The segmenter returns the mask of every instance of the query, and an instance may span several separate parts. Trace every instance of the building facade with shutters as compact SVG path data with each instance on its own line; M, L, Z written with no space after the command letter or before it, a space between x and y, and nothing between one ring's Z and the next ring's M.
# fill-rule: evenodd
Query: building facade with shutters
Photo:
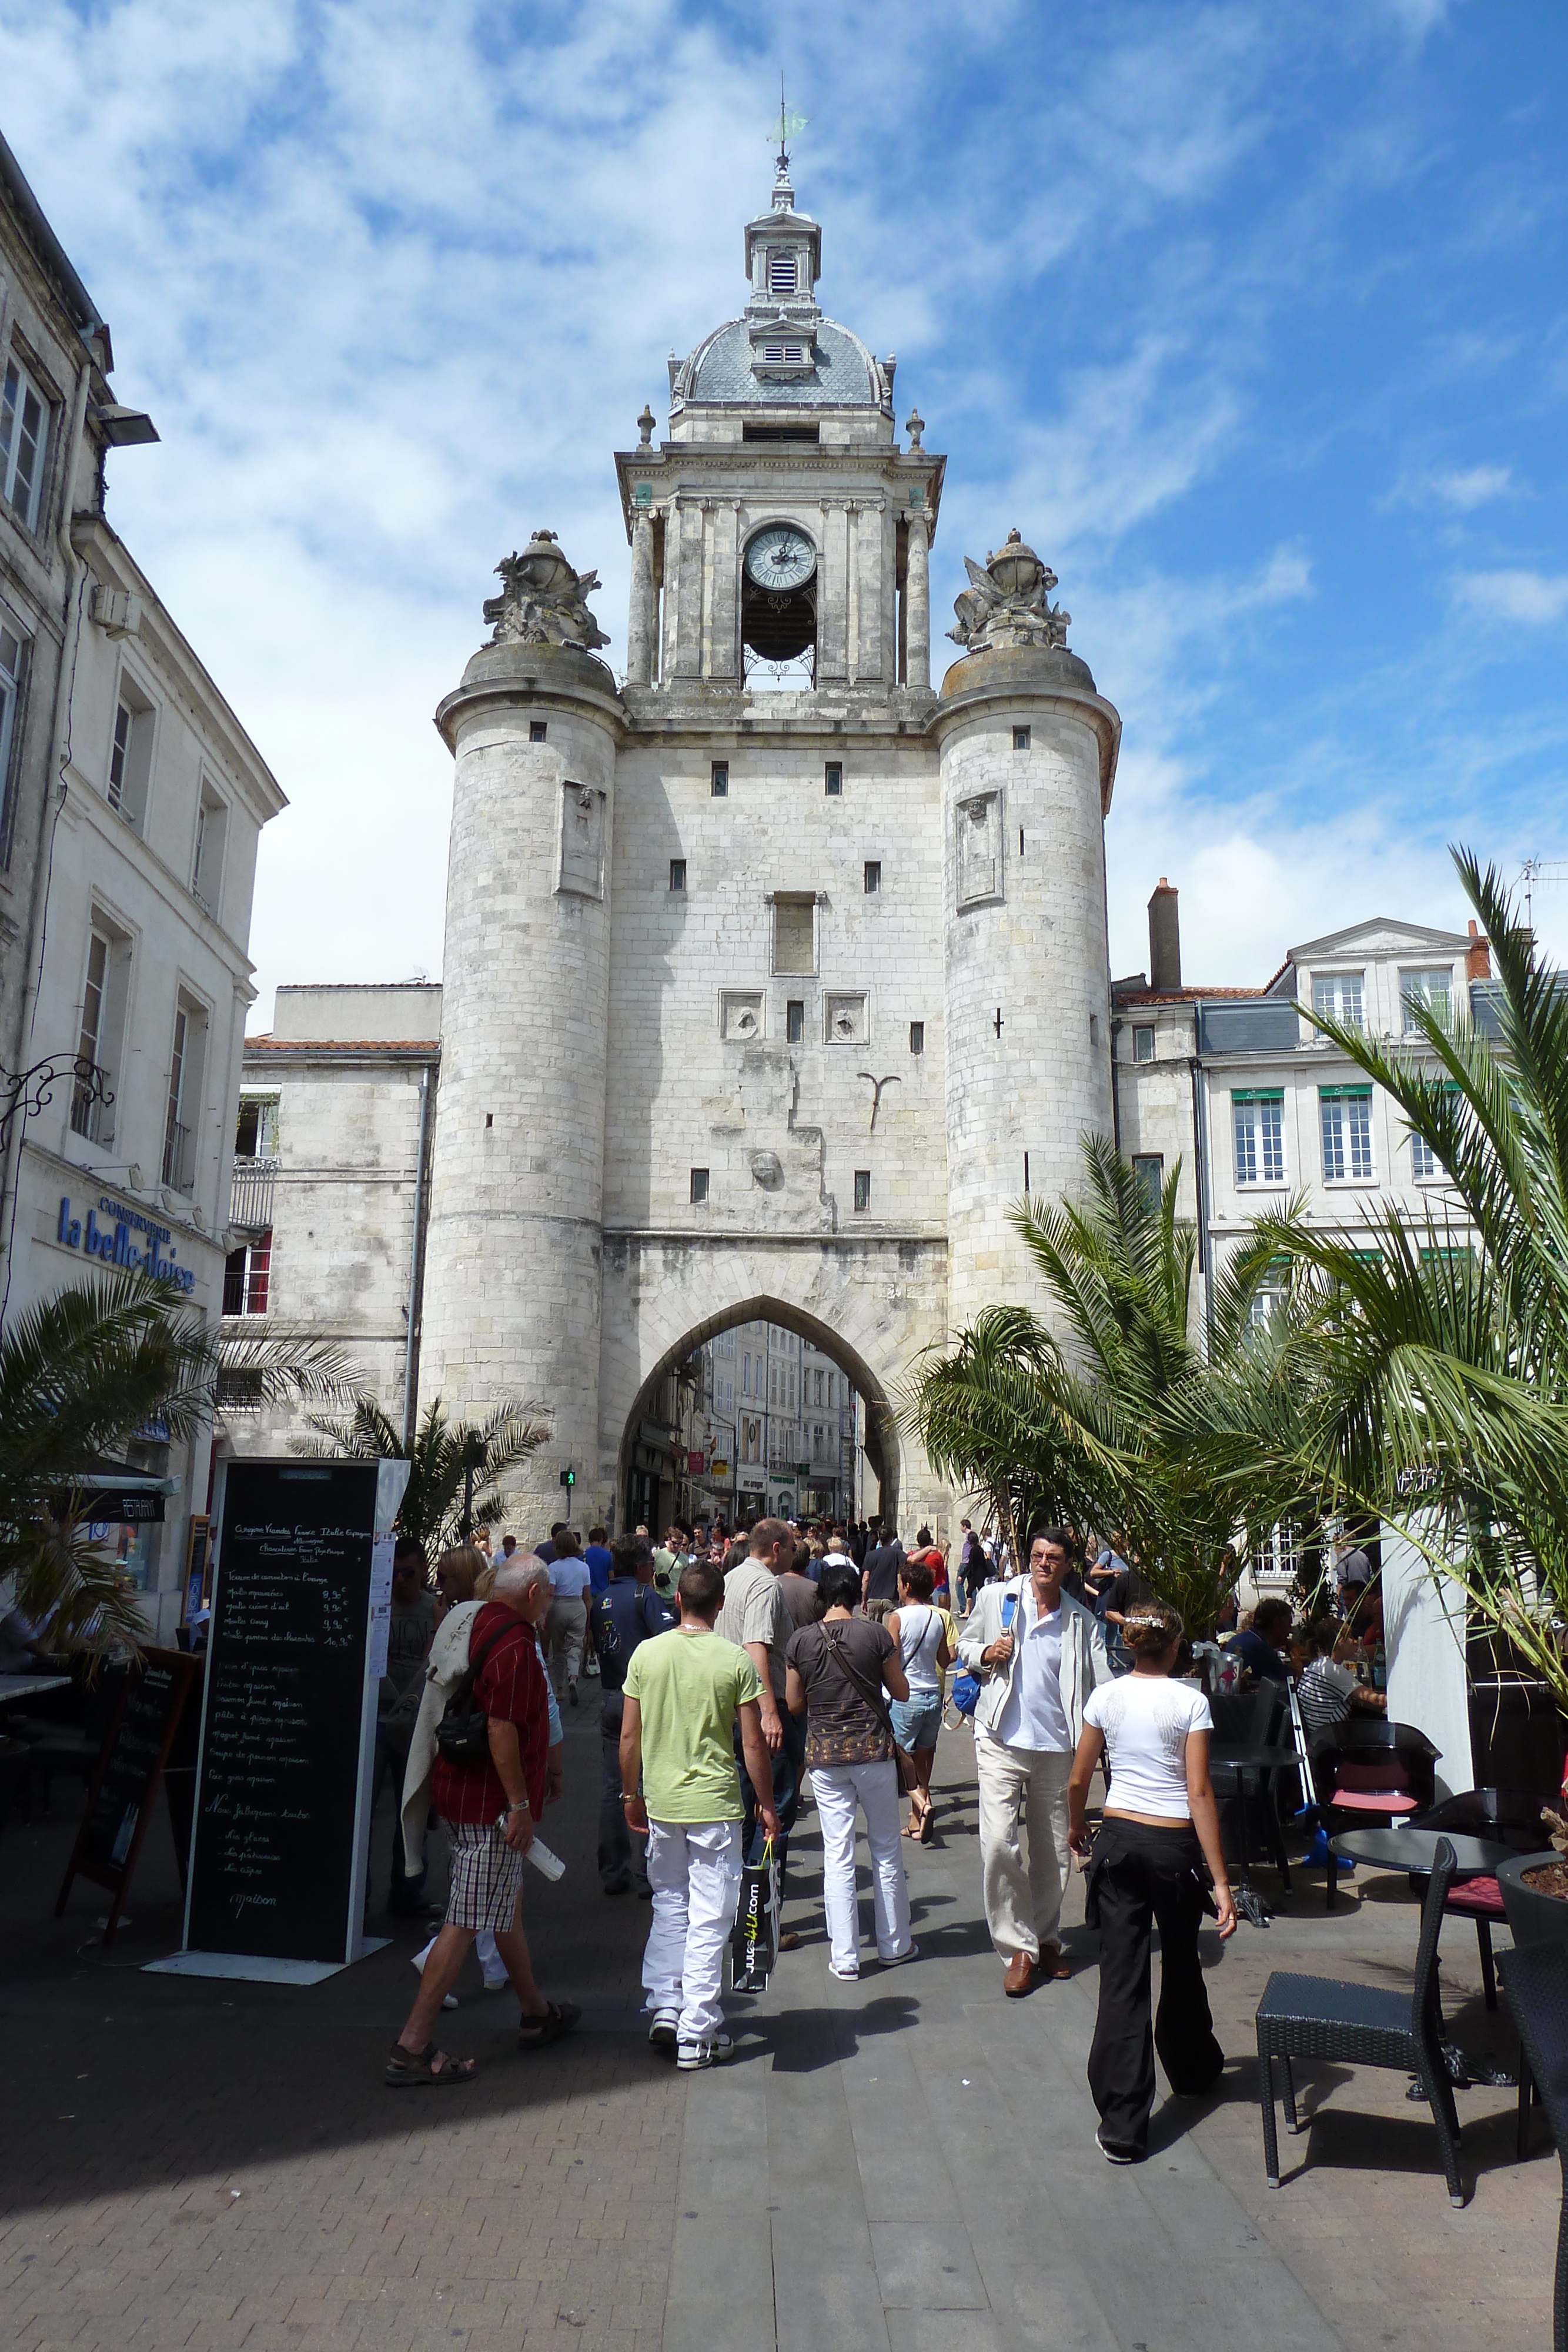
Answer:
M26 1087L9 1126L0 1202L0 1316L9 1321L63 1284L116 1266L156 1270L214 1319L223 1298L232 1145L245 1022L254 993L247 950L259 830L286 803L277 782L213 679L113 527L105 509L108 452L157 438L149 420L114 401L110 337L9 150L0 142L0 1062L9 1081L40 1066L62 1074ZM162 1636L177 1622L190 1513L205 1506L208 1440L173 1447L152 1429L131 1445L123 1473L157 1491L162 1521L108 1527Z

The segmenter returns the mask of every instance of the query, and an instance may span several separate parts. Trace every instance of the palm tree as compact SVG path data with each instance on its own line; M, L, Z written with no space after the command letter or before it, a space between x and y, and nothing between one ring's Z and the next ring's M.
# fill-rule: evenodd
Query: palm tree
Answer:
M1301 1477L1336 1506L1376 1512L1462 1584L1475 1611L1568 1703L1568 1670L1558 1631L1568 1615L1568 986L1542 968L1497 872L1456 849L1454 861L1495 958L1497 1043L1447 1008L1413 1003L1410 1023L1438 1067L1322 1015L1308 1017L1396 1102L1410 1132L1425 1142L1448 1177L1445 1213L1417 1219L1391 1205L1366 1235L1325 1234L1296 1213L1260 1222L1256 1245L1289 1255L1313 1304L1302 1322L1312 1333L1314 1405L1292 1438ZM1207 1457L1235 1496L1256 1472L1278 1470L1280 1433L1249 1427L1249 1402L1231 1399L1224 1443ZM1202 1449L1213 1439L1187 1415L1188 1437Z
M14 1603L32 1623L48 1622L50 1643L58 1649L137 1647L147 1632L140 1600L110 1554L89 1539L82 1507L99 1480L112 1484L110 1463L151 1420L164 1424L172 1439L184 1439L209 1423L235 1350L205 1316L172 1287L138 1274L121 1273L68 1286L9 1320L0 1339L0 1580L11 1580ZM355 1369L340 1351L307 1335L294 1335L244 1348L247 1395L262 1405L303 1396L321 1402L342 1392Z
M1180 1609L1193 1633L1210 1631L1252 1541L1304 1506L1293 1454L1253 1490L1249 1509L1239 1513L1171 1423L1176 1399L1197 1402L1222 1364L1246 1358L1253 1379L1274 1359L1274 1340L1255 1334L1254 1315L1274 1252L1249 1246L1213 1286L1207 1353L1200 1346L1194 1318L1195 1228L1176 1214L1179 1165L1154 1194L1108 1140L1089 1135L1082 1141L1085 1180L1082 1200L1056 1208L1028 1199L1012 1211L1065 1329L1061 1339L1027 1306L998 1306L984 1312L947 1355L925 1363L912 1383L905 1420L940 1474L987 1496L1000 1517L1023 1530L1040 1517L1126 1531L1135 1562L1157 1595Z
M479 1424L451 1421L439 1398L430 1403L409 1447L398 1427L372 1397L361 1393L347 1419L319 1415L306 1416L315 1438L294 1441L296 1452L319 1457L343 1455L408 1460L412 1468L396 1524L401 1532L423 1545L432 1555L468 1538L475 1525L505 1525L508 1508L501 1483L508 1473L531 1455L550 1433L548 1409L539 1403L502 1402Z

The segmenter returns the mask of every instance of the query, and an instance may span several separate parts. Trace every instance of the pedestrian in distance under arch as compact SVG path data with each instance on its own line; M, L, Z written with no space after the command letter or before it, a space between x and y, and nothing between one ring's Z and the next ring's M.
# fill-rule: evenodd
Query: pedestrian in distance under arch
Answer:
M1171 1679L1185 1632L1179 1613L1164 1604L1145 1604L1124 1618L1123 1633L1134 1661L1131 1673L1096 1689L1088 1699L1069 1785L1069 1838L1075 1853L1091 1855L1085 1922L1101 1933L1099 2009L1088 2064L1089 2084L1101 2117L1098 2143L1111 2163L1134 2163L1144 2158L1155 2085L1155 2050L1177 2096L1201 2097L1218 2079L1226 2062L1215 2037L1198 1951L1198 1931L1206 1909L1213 1907L1222 1939L1237 1928L1209 1774L1210 1707L1201 1687ZM1089 1783L1103 1755L1109 1768L1110 1790L1100 1830L1091 1848L1085 1817ZM1158 1926L1162 1993L1151 2030L1151 1930Z
M898 1607L885 1621L886 1632L895 1645L908 1687L907 1698L894 1701L890 1714L897 1742L912 1756L917 1783L910 1792L911 1813L904 1835L923 1844L930 1843L934 1813L930 1780L941 1721L946 1674L950 1659L945 1612L932 1604L933 1571L925 1558L911 1558L899 1573Z

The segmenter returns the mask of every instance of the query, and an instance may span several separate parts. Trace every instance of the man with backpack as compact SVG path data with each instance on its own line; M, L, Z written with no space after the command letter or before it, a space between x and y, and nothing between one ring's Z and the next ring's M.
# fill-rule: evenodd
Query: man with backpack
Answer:
M634 1888L645 1899L650 1894L644 1862L645 1843L640 1837L634 1844L622 1804L619 1748L623 1710L622 1699L627 1666L641 1642L667 1631L678 1618L664 1602L654 1587L655 1555L646 1536L622 1535L609 1547L610 1570L607 1585L593 1595L590 1620L598 1643L601 1685L601 1791L597 1863L604 1893L618 1896Z

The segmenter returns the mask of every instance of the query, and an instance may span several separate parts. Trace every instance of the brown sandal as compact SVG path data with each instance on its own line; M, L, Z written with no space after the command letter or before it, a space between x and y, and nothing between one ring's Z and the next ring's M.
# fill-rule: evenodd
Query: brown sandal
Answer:
M579 2021L581 2012L578 2005L570 2001L556 2002L550 2001L542 2015L523 2014L520 2021L517 2044L520 2051L532 2051L554 2042L570 2032Z
M387 2087L442 2087L472 2081L477 2072L475 2060L455 2058L429 2042L418 2052L410 2051L399 2042L393 2042L385 2069L384 2078Z

